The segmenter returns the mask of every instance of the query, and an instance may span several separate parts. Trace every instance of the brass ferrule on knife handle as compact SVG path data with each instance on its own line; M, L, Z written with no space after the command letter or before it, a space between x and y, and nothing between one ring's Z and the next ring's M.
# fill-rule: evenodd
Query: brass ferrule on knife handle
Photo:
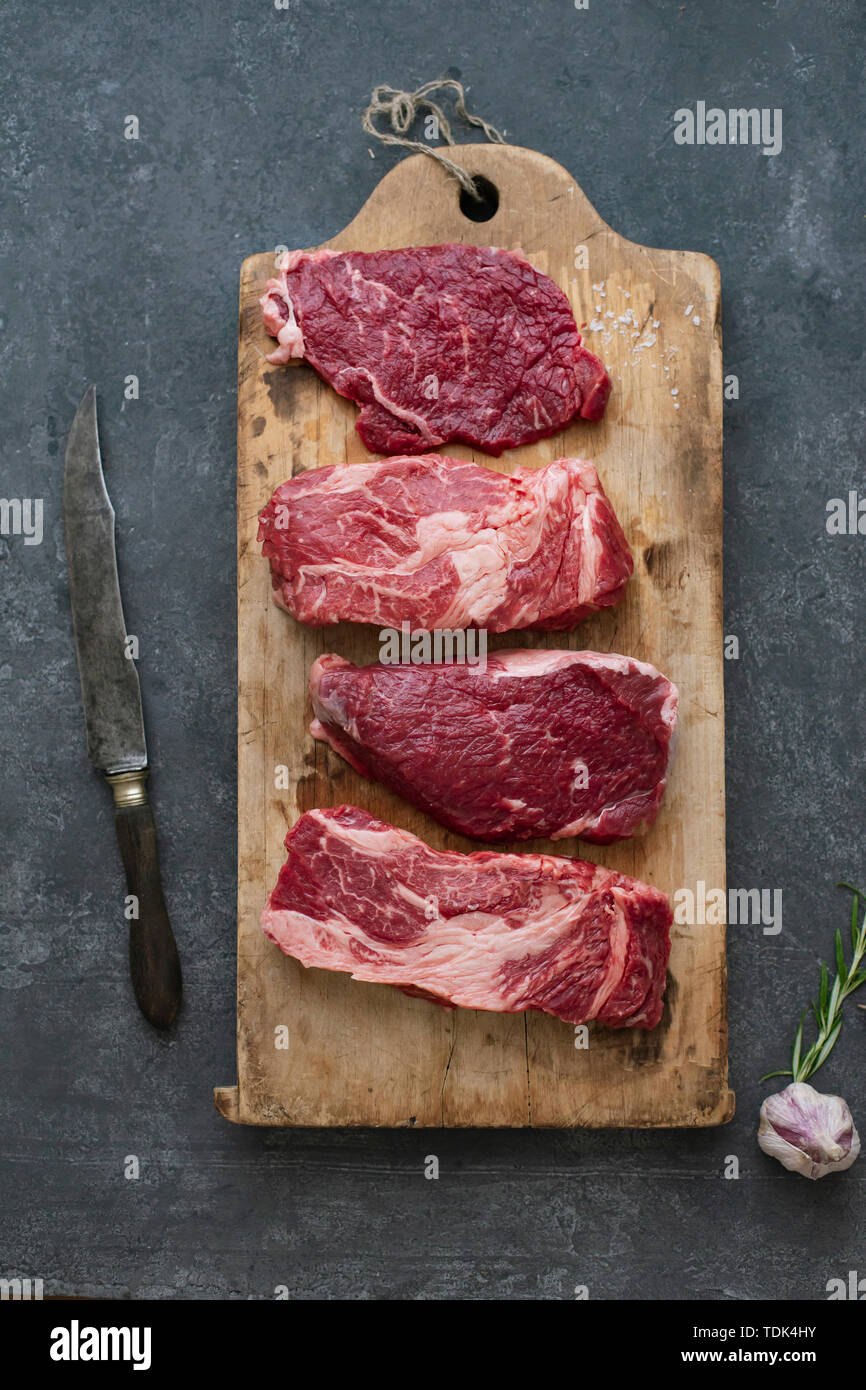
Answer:
M107 774L107 780L111 785L116 807L139 805L148 803L145 783L150 769L145 768L138 770L114 774Z
M136 898L138 917L130 920L129 946L132 983L140 1009L153 1026L164 1030L171 1025L180 1003L182 991L180 962L162 891L155 826L146 791L147 768L136 771L107 775L115 799L115 826L124 866L129 896Z

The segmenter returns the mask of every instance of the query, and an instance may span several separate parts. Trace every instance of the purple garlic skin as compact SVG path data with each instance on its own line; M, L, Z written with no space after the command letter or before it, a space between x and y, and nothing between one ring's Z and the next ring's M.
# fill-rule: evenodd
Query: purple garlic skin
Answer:
M840 1096L821 1094L806 1082L793 1082L781 1092L766 1099L761 1107L758 1142L763 1151L780 1162L785 1168L815 1180L851 1167L860 1152L860 1141L848 1105Z

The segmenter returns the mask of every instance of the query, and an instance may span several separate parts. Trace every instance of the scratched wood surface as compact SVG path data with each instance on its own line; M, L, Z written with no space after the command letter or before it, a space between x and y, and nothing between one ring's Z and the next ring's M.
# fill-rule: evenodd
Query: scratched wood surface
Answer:
M377 630L367 626L303 627L272 603L268 566L256 543L257 514L277 485L300 470L370 458L354 429L356 408L327 387L306 364L270 367L264 357L273 345L261 329L258 300L275 262L270 252L247 258L241 271L238 416L239 880L238 905L238 1083L214 1091L220 1113L239 1123L292 1126L704 1126L724 1122L734 1111L727 1080L724 927L674 926L664 1018L656 1031L617 1031L591 1026L589 1049L576 1049L574 1028L538 1012L511 1016L441 1008L392 989L301 966L262 937L258 917L284 858L284 834L304 810L350 802L421 837L434 847L467 851L479 848L363 778L309 733L308 671L316 656L330 650L361 664L377 658ZM463 216L455 183L424 155L407 159L385 176L352 223L324 246L363 251L454 241L521 249L568 294L588 346L604 359L614 387L603 423L578 423L552 439L511 451L498 461L455 444L442 450L508 471L567 455L593 458L632 546L637 568L624 603L566 635L517 633L491 639L491 646L564 646L617 651L655 663L681 691L679 748L662 812L645 836L610 848L538 841L495 848L580 854L673 892L698 882L725 888L722 596L722 379L718 266L701 254L648 249L624 240L604 223L567 170L535 151L473 144L448 152L474 174L486 175L499 191L499 207L492 219L478 223ZM289 790L276 788L275 768L288 768Z

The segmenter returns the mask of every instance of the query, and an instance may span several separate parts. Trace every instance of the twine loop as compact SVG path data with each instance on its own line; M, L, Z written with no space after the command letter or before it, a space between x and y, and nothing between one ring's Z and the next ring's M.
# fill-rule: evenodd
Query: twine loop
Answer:
M442 78L424 84L412 93L381 84L374 89L370 103L362 115L362 126L365 132L387 145L399 146L434 158L459 183L466 193L479 202L484 200L471 175L447 157L438 147L408 138L408 132L420 113L425 110L435 117L440 137L449 147L455 144L448 119L442 107L430 97L432 92L449 88L454 96L455 111L468 125L482 129L487 139L494 143L504 143L504 136L484 119L468 112L464 88L460 82L452 78ZM391 132L376 125L377 117L385 117L390 124Z

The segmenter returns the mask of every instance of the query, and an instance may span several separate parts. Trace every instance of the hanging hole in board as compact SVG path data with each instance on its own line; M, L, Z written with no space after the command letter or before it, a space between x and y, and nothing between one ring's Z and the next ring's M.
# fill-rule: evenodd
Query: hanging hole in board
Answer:
M477 175L472 177L475 187L481 198L477 200L462 188L460 192L459 203L461 211L467 218L475 222L482 222L489 221L495 214L499 205L499 193L497 187L489 180L481 175Z

